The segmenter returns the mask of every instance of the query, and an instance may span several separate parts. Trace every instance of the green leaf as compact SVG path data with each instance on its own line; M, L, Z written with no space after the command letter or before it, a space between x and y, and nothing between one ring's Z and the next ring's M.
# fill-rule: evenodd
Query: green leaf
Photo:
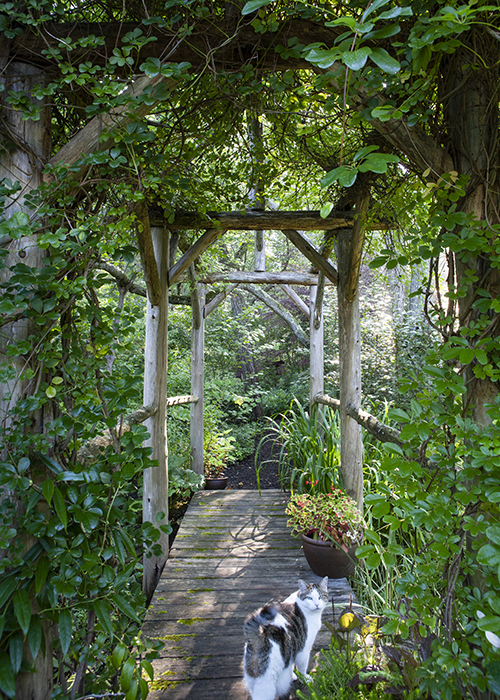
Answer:
M324 69L329 68L334 63L341 58L342 52L338 49L332 49L328 50L320 49L312 49L304 54L305 59L312 64Z
M73 625L71 612L69 609L65 609L60 612L58 624L60 644L63 655L66 655L70 646L72 638L72 633Z
M389 162L398 162L399 158L396 156L391 154L371 153L366 158L359 166L359 170L362 172L369 172L383 173L387 172L387 166Z
M126 693L129 690L132 680L135 669L135 662L133 658L128 658L125 662L123 666L122 671L120 675L120 687L122 691Z
M111 596L112 600L119 609L128 617L139 623L141 622L137 614L134 609L128 601L122 596L114 592Z
M152 664L147 660L145 659L141 661L141 665L149 677L151 681L154 680L154 670Z
M364 158L369 154L373 152L378 150L378 146L374 145L369 145L371 146L367 146L363 147L357 151L353 158L354 163L355 162Z
M394 408L389 410L388 415L390 419L399 421L400 422L409 422L411 419L408 413L402 409Z
M54 507L61 523L62 523L65 529L67 529L67 514L64 499L60 490L57 486L56 488L55 486L53 495Z
M487 566L495 566L500 565L500 549L490 544L486 544L481 547L478 552L477 556L477 560L479 564Z
M399 71L401 66L397 60L391 57L385 49L378 48L374 48L370 56L371 59L380 69L389 74L394 74Z
M489 539L494 543L498 545L500 545L500 525L492 525L486 529L486 534Z
M474 349L470 348L465 348L460 351L459 356L459 360L462 364L466 365L473 361L475 354Z
M18 632L13 634L10 640L9 647L9 653L12 667L14 675L17 675L21 667L23 656L23 639L22 634Z
M347 188L353 185L357 177L358 172L357 168L344 168L344 172L340 174L338 179L340 185Z
M30 626L31 616L31 603L29 593L24 589L15 591L13 598L13 602L15 615L24 635L27 634Z
M8 577L4 578L0 581L0 608L2 608L10 597L12 593L16 588L18 584L17 576L10 574Z
M0 652L0 690L10 698L15 698L16 691L14 675L12 671L11 662L9 656L4 652Z
M37 658L39 651L41 647L43 630L41 621L39 615L33 615L31 621L30 628L28 634L28 641L30 649L33 659Z
M251 0L246 3L241 11L242 15L247 15L252 13L261 8L270 4L274 0Z
M47 556L43 555L39 559L37 563L35 574L35 588L36 594L40 593L46 581L48 573L50 568L50 564L49 560Z
M54 490L54 482L52 479L48 479L43 482L42 487L42 492L49 506L51 505L52 498Z
M95 599L93 602L93 606L100 624L112 639L114 634L113 626L110 617L109 606L104 600Z
M324 218L328 217L332 210L334 206L332 202L326 202L320 210L320 218Z
M378 19L388 20L397 18L398 17L412 16L413 12L411 7L395 7L391 9L381 13L377 18Z
M369 47L364 47L353 51L349 51L343 52L342 57L342 62L349 68L354 71L360 70L366 63L368 57L372 51Z
M119 669L128 653L128 650L125 644L119 643L115 648L112 653L111 660L113 667L117 670Z
M48 386L45 392L48 398L53 398L56 396L56 392L57 393L55 388L51 386Z
M28 469L30 465L30 461L28 458L24 457L19 460L18 467L18 473L21 474Z
M370 3L365 11L362 16L361 22L363 23L367 18L371 14L375 11L389 2L389 0L375 0Z

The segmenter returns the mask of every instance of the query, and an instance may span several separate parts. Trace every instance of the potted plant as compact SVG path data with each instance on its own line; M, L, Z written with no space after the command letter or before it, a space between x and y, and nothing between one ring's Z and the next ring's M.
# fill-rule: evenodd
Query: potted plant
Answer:
M227 488L227 476L224 475L224 470L228 459L230 455L234 450L234 438L227 434L231 431L227 430L222 432L214 432L205 436L204 447L204 458L205 488L210 490Z
M346 577L353 572L356 563L355 550L362 543L364 531L363 520L354 500L343 491L332 487L329 493L303 494L292 494L285 513L290 517L287 523L292 529L292 534L301 537L305 556L313 572L321 577L338 578Z

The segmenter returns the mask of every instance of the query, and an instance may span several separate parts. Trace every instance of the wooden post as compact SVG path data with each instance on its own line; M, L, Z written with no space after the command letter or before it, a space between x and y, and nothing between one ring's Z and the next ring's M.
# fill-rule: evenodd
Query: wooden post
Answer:
M204 410L204 338L205 316L205 284L196 283L192 297L193 319L191 349L191 394L199 397L197 403L191 404L190 417L191 468L198 474L203 474L204 422L203 416Z
M12 183L19 182L21 189L13 198L6 200L5 218L9 218L18 212L33 215L24 202L27 194L42 183L42 170L50 154L50 109L45 101L42 103L32 98L34 87L46 83L45 77L36 66L13 61L3 65L1 81L5 90L22 93L35 106L42 107L38 120L23 119L23 113L5 105L2 112L2 134L8 138L0 153L0 179L10 179ZM22 378L22 373L26 366L26 358L5 354L11 342L27 340L34 332L38 338L43 330L27 318L2 327L0 362L11 366L16 374L13 378L0 383L0 422L5 430L11 425L11 413L18 402L36 393L36 384ZM49 700L53 687L53 677L52 625L46 616L42 623L42 645L43 653L39 653L34 663L34 672L20 672L15 680L15 697L33 700ZM5 267L0 273L0 280L6 283L11 275L10 268L18 263L37 269L42 268L46 252L40 249L33 237L23 237L6 241L8 253L5 262ZM52 419L52 407L50 403L32 413L29 420L24 421L24 429L42 434L48 421ZM27 638L23 646L23 656L25 660L33 660ZM30 535L25 540L27 551L36 541ZM32 471L29 476L36 482L44 476ZM0 448L0 460L4 458L5 442ZM38 610L32 597L33 615ZM5 492L2 486L0 497L4 497ZM39 377L39 381L43 381L44 375Z
M318 323L315 323L315 314L318 286L311 286L310 289L310 406L313 406L315 395L324 392L324 354L323 331L323 314L321 313Z
M168 524L168 457L166 425L167 372L168 340L167 324L168 318L168 287L167 282L169 255L168 233L161 227L151 227L151 234L160 283L161 296L158 306L153 306L149 297L147 301L146 318L144 393L144 406L154 404L158 409L146 423L150 436L146 444L153 448L152 458L158 461L158 467L147 468L144 473L143 498L143 521L151 522L155 525ZM168 534L162 532L159 540L162 550L161 556L144 557L143 590L148 601L151 599L165 563L168 557L169 539ZM157 518L162 512L165 517L158 523Z
M357 422L347 415L346 408L349 403L360 408L361 398L361 368L359 298L357 287L353 301L346 299L347 285L353 279L350 275L352 259L352 229L342 229L338 231L337 244L338 270L339 275L338 294L340 390L341 469L345 490L356 502L359 509L363 511L363 459L362 428ZM352 293L352 281L348 290Z
M265 203L262 194L262 186L261 169L263 161L263 141L262 126L257 112L248 112L248 126L249 142L253 167L253 181L251 184L249 195L252 211L264 211L265 207ZM266 259L264 230L256 229L254 237L254 271L259 271L261 272L266 270Z

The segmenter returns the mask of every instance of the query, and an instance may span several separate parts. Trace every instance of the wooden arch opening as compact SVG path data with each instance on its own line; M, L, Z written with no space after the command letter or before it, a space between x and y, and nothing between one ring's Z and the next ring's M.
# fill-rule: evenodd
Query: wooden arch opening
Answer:
M144 519L153 522L168 501L168 481L166 419L168 289L188 276L192 284L191 402L190 430L191 468L199 474L203 474L203 407L205 318L239 285L249 284L257 288L263 284L279 284L309 317L310 386L310 404L324 393L323 346L323 298L325 285L336 285L338 299L340 383L341 469L346 490L363 509L362 455L363 451L361 426L344 410L348 405L361 406L360 334L358 284L364 237L368 196L358 201L356 212L336 212L323 219L319 212L303 211L296 212L262 211L210 213L204 217L191 213L179 215L168 226L143 210L141 231L138 237L148 290L146 326L144 405L153 404L159 408L148 420L151 448L160 468L146 470L144 484ZM208 247L229 230L255 231L255 265L253 271L216 272L197 278L194 264ZM312 265L312 272L269 272L265 266L265 246L263 233L266 229L281 231ZM184 254L169 267L169 231L180 229L198 229L204 231ZM338 269L310 242L304 231L331 230L336 237L336 252ZM163 557L145 560L144 589L148 595L153 591L168 554L168 541L163 543ZM231 285L206 304L206 285L222 282ZM310 286L310 296L308 308L293 290L294 285Z

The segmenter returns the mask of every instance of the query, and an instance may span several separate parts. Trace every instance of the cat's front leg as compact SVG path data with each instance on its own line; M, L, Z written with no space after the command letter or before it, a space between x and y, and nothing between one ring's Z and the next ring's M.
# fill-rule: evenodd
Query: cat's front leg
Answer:
M312 678L307 672L308 667L309 663L310 653L311 649L305 649L297 654L295 661L295 665L297 670L304 678L307 683L311 682ZM293 675L295 681L297 678L295 672Z

